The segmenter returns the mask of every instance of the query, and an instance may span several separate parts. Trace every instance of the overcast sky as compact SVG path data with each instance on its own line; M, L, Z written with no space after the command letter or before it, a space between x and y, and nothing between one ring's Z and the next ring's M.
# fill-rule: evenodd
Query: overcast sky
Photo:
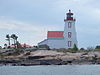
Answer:
M47 33L47 31L51 30L56 31L63 31L64 29L64 18L66 15L66 11L67 13L70 8L74 14L74 16L76 19L76 27L77 35L78 45L80 48L83 47L88 48L86 47L100 45L100 0L0 0L0 45L3 46L3 44L7 43L7 41L5 41L5 38L6 34L14 34L18 35L19 38L17 39L22 43L27 43L25 44L35 45L39 42L45 39L46 39Z

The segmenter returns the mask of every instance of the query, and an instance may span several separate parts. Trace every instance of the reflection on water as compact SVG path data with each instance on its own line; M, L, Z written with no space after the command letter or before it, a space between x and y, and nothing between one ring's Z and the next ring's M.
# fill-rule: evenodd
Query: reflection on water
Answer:
M65 65L59 66L51 65L53 66L49 65L51 66L1 66L0 69L0 75L100 75L100 66L98 65Z

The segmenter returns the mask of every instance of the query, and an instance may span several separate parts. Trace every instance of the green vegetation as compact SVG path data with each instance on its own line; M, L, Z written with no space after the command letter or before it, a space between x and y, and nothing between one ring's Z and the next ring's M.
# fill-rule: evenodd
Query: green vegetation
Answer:
M68 52L68 49L62 48L58 49L52 49L55 51L56 50L58 52L64 52L64 53Z
M100 51L100 46L96 46L95 50L96 49L99 49Z
M75 43L73 49L72 47L72 52L77 52L78 50L78 48Z
M7 34L6 37L7 42L8 40L8 44L4 44L4 48L3 49L0 45L0 50L6 49L4 50L8 49L9 51L9 49L18 51L21 50L25 50L26 48L26 44L24 44L23 48L22 46L19 42L18 40L18 36L16 34L12 34L12 35ZM82 48L78 49L79 48L75 45L77 44L74 44L73 48L66 49L64 48L56 49L52 49L55 50L59 52L65 52L63 53L68 52L73 52L71 53L76 52L85 52L96 51L100 51L100 46L96 46L95 48L93 47L87 47L87 49ZM48 45L44 44L45 45L36 46L32 46L36 49L34 50L42 50L40 49L46 50L50 50L50 47ZM13 42L14 43L11 43L11 39ZM15 52L15 54L17 53L20 54L18 52ZM11 44L12 44L12 45L11 46ZM12 46L14 47L11 47ZM32 50L33 50L33 49L32 48Z
M75 51L71 48L68 49L62 48L58 49L52 49L55 50L58 52L61 52L65 53L69 52L72 53L77 52L79 51Z
M56 51L60 52L64 52L64 53L68 52L75 53L73 52L78 52L78 46L77 48L76 44L74 44L73 48L66 49L64 48L57 49Z
M8 41L8 47L7 44L4 44L5 49L6 48L10 48L11 44L10 42L12 38L14 42L12 45L14 45L15 49L16 48L18 36L17 36L14 34L11 35L11 37L8 33L6 36L6 40Z
M0 49L2 49L2 46L0 46Z
M17 36L14 34L12 34L11 37L13 39L14 43L13 45L14 45L16 49L17 45L16 47L17 43L18 36Z
M9 47L10 45L10 37L8 33L6 36L7 39L6 39L8 42Z
M40 45L39 44L38 49L45 49L50 50L49 46L45 44L44 45Z
M4 49L8 49L7 48L16 50L25 49L26 47L26 43L24 47L23 48L17 39L18 39L18 35L17 37L16 34L12 34L11 37L8 33L6 36L7 39L6 40L8 41L8 45L6 44L4 44ZM13 40L12 46L14 47L11 47L11 42L10 44L11 40Z

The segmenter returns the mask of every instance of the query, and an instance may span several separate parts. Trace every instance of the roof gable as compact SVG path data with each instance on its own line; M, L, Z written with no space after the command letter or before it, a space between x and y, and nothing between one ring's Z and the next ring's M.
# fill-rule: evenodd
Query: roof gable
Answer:
M48 31L47 38L63 38L63 32L65 31Z

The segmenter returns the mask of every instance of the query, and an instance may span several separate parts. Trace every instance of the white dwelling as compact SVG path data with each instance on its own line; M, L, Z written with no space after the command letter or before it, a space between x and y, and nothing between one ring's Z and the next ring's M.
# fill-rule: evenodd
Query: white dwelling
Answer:
M56 48L54 49L64 48L68 49L69 48L73 48L74 44L78 45L77 44L76 32L75 25L75 19L73 17L73 13L71 11L70 9L68 13L65 14L67 15L65 20L64 18L65 25L64 30L65 31L48 31L47 35L47 39L44 40L37 44L40 45L45 45L45 44L49 46L51 50L52 49Z

